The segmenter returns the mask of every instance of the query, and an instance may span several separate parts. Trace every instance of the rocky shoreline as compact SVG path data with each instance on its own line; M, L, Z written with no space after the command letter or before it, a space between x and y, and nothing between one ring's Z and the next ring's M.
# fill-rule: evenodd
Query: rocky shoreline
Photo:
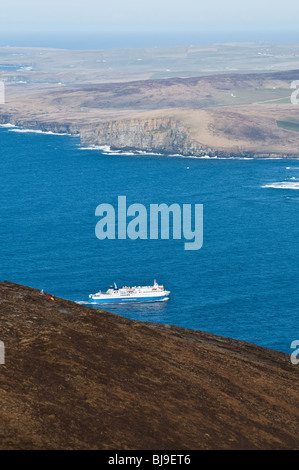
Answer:
M39 131L44 132L48 132L60 134L79 135L79 129L75 126L70 123L50 122L35 121L30 121L15 118L10 115L2 114L0 117L0 125L4 126L6 125L10 125L21 128L25 130Z
M0 422L0 449L107 449L128 450L166 449L170 450L255 449L299 449L298 426L299 419L298 400L299 366L292 366L289 355L241 341L174 326L135 321L58 298L41 294L39 290L5 281L0 283L0 338L5 346L5 364L0 365Z

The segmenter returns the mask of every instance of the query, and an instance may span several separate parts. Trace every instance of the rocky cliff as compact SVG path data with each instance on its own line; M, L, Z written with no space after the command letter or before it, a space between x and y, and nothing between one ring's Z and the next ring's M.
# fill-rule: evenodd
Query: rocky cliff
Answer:
M104 122L93 127L82 128L80 131L82 145L107 145L114 149L120 149L124 150L128 149L139 150L150 152L170 154L197 155L203 155L207 153L214 153L212 149L208 148L204 148L199 144L191 139L187 129L185 128L177 121L168 117L163 118L141 119L129 119Z
M79 127L68 122L48 121L39 120L19 119L14 117L14 115L6 114L0 114L0 124L10 124L26 129L39 131L46 132L50 132L62 134L66 134L65 133L74 135L79 134Z
M74 85L59 84L50 86L46 83L42 83L38 86L31 84L6 84L7 102L0 109L0 123L12 123L26 128L58 133L80 134L82 146L109 145L112 149L131 150L138 150L155 153L227 157L276 157L299 158L298 139L298 109L290 101L290 79L296 76L296 71L287 71L268 74L234 74L187 78L171 78L160 80L142 80L120 83L78 83ZM278 126L277 122L285 124Z
M189 110L189 121L194 116L194 123L186 125L185 113L175 113L171 116L166 115L157 117L145 116L114 120L106 120L86 125L81 122L74 124L67 122L20 119L15 119L13 115L4 114L0 116L0 125L9 123L23 128L40 131L74 135L80 135L81 145L93 147L102 146L108 146L113 150L144 152L171 155L224 157L232 158L236 157L273 158L299 158L296 135L298 133L277 128L275 121L269 130L264 121L262 127L259 122L249 124L250 118L242 126L238 116L229 116L235 124L231 122L229 126L234 128L235 137L231 140L225 115L214 120L207 114L200 116L201 110ZM199 138L208 141L208 145L200 142ZM207 140L207 127L210 134ZM224 129L220 124L224 120Z
M214 116L213 112L204 110L183 110L172 112L165 110L163 115L150 113L127 119L109 120L80 128L81 144L85 146L110 146L112 150L133 151L140 151L171 155L179 154L183 155L219 157L250 157L261 158L274 157L299 158L297 145L296 132L292 133L277 128L276 122L265 117L253 118L249 114L245 121L236 113L228 116L224 113ZM292 138L294 142L288 145Z

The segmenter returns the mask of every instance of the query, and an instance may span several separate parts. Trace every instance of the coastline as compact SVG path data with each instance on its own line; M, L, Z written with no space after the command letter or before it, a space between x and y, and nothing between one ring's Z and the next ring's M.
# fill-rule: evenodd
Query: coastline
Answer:
M120 81L115 82L111 76L108 82L103 75L92 68L84 70L76 68L75 79L63 63L59 54L53 52L52 63L58 65L68 81L64 83L49 81L51 74L50 66L43 63L43 56L34 59L36 63L32 70L21 71L29 79L20 84L17 78L21 78L4 71L0 74L5 85L7 102L0 108L0 123L15 125L25 131L38 131L56 134L64 134L80 136L82 148L105 147L108 152L140 154L176 155L189 157L232 158L299 158L298 143L298 118L297 107L292 104L290 84L299 73L299 69L263 72L255 70L256 64L251 72L219 73L181 78L179 71L177 76L165 78L154 78L150 75L141 77L135 68L128 68L127 75L120 76ZM40 60L50 76L37 72ZM86 57L82 51L82 60Z
M209 159L228 160L233 159L244 160L263 159L270 160L272 159L277 160L281 159L288 160L299 159L299 154L290 153L290 154L269 153L259 152L261 153L247 152L229 152L213 149L200 150L198 153L180 153L177 147L173 148L173 153L164 149L159 147L150 149L144 149L137 147L126 146L121 147L105 144L101 145L97 144L81 142L80 145L81 150L99 151L103 154L110 155L110 154L124 156L162 156L201 159ZM37 122L31 123L27 123L22 121L6 120L6 116L0 115L0 128L4 128L13 132L26 133L32 133L50 135L72 136L81 137L79 128L73 127L66 123L41 123Z
M179 327L131 320L103 311L81 306L73 302L55 297L49 300L36 289L5 281L0 283L0 302L5 305L5 317L1 315L1 339L5 345L5 365L1 365L0 410L1 422L5 423L0 439L0 449L107 449L139 449L250 450L298 449L298 409L297 405L298 367L292 365L288 355L246 342Z

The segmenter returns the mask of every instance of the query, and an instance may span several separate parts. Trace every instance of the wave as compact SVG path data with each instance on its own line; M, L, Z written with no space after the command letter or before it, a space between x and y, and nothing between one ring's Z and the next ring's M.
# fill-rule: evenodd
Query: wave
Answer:
M13 128L9 130L11 131L9 132L27 133L33 133L51 135L58 135L60 136L65 135L70 136L73 134L63 133L57 133L50 131L46 131L30 129L25 129ZM14 125L13 127L15 127Z
M285 158L280 157L258 157L236 156L220 156L214 155L212 156L207 154L205 155L193 155L173 154L154 152L147 151L141 150L132 150L128 151L120 149L116 150L111 148L111 146L107 145L93 145L85 147L80 146L79 148L80 150L99 151L104 155L109 155L132 156L138 156L142 155L147 156L153 156L174 157L178 157L188 159L202 159L225 160L240 160L244 161L251 160L281 160ZM292 169L299 169L297 166ZM287 167L286 169L291 169L291 167Z
M283 189L299 189L299 181L293 182L295 181L282 181L284 182L279 182L269 183L262 186L262 188L266 188Z
M107 155L115 155L128 156L149 155L160 156L164 156L164 154L158 153L149 152L138 150L133 151L117 150L112 150L110 146L107 145L99 146L94 145L94 146L83 147L79 147L80 150L99 151L101 151L102 154Z
M183 158L200 159L204 159L223 160L253 160L256 158L252 157L227 157L211 156L207 155L201 156L196 156L188 155L190 156L180 155L176 155L174 156L179 156Z
M189 159L212 159L225 160L229 159L240 160L254 160L254 157L224 157L205 155L199 156L193 155L173 154L169 154L139 150L132 151L118 150L113 150L110 146L106 145L101 145L97 146L96 145L84 147L80 146L79 149L81 150L96 151L100 151L102 154L107 155L133 156L154 156L173 157L177 157Z
M0 124L0 127L3 128L15 128L16 126L10 123L5 123L7 124Z
M84 147L80 146L79 149L82 150L88 150L92 151L96 150L101 151L107 151L111 148L108 146L92 146Z

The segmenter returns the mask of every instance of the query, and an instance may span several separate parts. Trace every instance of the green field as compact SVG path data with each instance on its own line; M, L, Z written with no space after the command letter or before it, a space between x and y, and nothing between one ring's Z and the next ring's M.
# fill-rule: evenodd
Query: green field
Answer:
M282 120L276 120L278 127L288 130L295 131L299 132L299 118L298 120L292 119L286 119Z
M243 105L257 103L270 103L285 104L289 103L289 91L284 88L280 88L274 89L262 87L258 88L250 87L252 88L239 88L231 89L227 91L216 91L214 94L206 104L208 106L223 106Z

